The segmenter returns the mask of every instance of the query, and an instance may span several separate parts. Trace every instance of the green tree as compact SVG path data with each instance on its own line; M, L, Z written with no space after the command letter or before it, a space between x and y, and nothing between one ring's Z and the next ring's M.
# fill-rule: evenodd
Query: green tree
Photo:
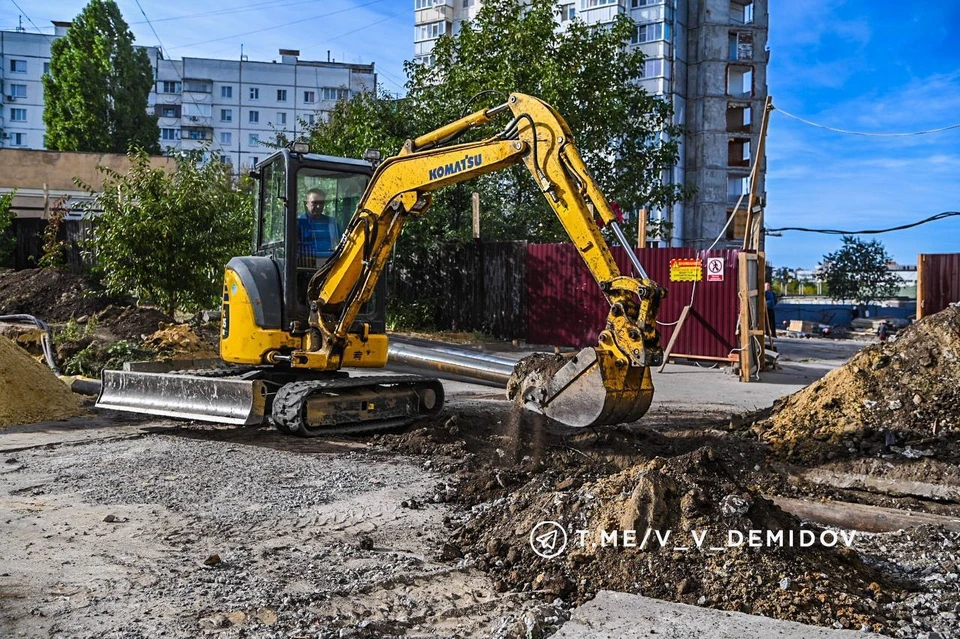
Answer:
M45 146L52 150L125 153L134 145L154 154L159 153L159 130L156 117L147 113L148 97L153 84L153 72L146 50L133 47L133 35L114 0L92 0L74 20L65 37L55 40L51 46L50 72L43 76L44 98Z
M6 266L10 265L16 244L16 238L13 233L13 222L15 215L11 210L12 203L16 193L15 189L7 193L0 195L0 266Z
M251 188L245 183L238 189L226 166L218 162L201 163L199 155L183 154L176 158L176 171L172 174L151 166L146 151L130 152L132 167L126 174L100 168L105 177L101 189L80 183L94 198L94 205L103 212L96 216L90 248L105 287L112 293L132 293L142 301L156 304L169 314L178 309L191 311L215 305L220 293L224 266L232 256L248 253L253 221Z
M875 301L893 296L902 284L902 279L887 268L891 258L881 243L876 240L865 242L853 236L842 236L843 246L837 251L824 256L820 267L823 280L828 286L831 297L835 300L853 300L860 304L869 304Z

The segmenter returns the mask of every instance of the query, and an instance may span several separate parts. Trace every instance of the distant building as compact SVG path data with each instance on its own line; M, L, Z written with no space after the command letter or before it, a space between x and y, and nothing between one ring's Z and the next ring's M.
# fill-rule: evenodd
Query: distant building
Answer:
M653 214L674 224L672 244L706 248L725 226L740 195L748 192L749 170L757 148L764 101L767 95L767 0L558 0L562 26L577 18L592 26L611 22L620 13L636 22L636 31L628 46L642 50L646 57L643 77L636 80L650 93L670 101L675 110L675 122L687 130L680 147L680 159L668 178L674 183L687 183L698 190L692 199ZM432 65L434 42L442 35L457 35L463 21L475 18L484 0L415 0L414 60ZM743 204L718 247L741 246L745 228L746 196ZM758 193L765 192L765 165L761 161L758 178Z
M281 62L195 58L165 61L157 47L144 47L153 66L156 83L149 97L149 110L158 116L161 149L188 150L209 146L210 151L236 167L248 168L271 151L261 143L273 140L279 131L293 137L301 129L300 120L310 122L329 113L338 99L376 90L375 64L350 64L299 60L299 51L281 50ZM50 45L56 39L65 35L71 23L54 21L55 33L51 35L21 31L0 31L0 148L44 149L43 94L41 76L50 70Z

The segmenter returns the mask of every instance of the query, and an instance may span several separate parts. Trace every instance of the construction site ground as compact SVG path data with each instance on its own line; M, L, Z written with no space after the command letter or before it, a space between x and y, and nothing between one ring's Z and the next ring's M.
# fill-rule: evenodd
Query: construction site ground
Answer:
M594 430L568 429L516 410L496 387L459 381L446 382L447 405L442 413L398 432L361 437L298 439L267 427L234 427L92 412L71 420L0 428L0 635L15 637L277 637L615 636L634 626L666 636L797 636L779 620L820 626L817 638L842 629L930 639L959 636L958 502L954 459L890 440L882 455L791 458L755 431L776 401L813 383L865 347L861 342L818 339L780 340L780 370L764 373L760 382L746 384L718 369L680 361L653 375L657 394L648 416L634 425ZM700 549L687 542L699 530L721 547L719 534L754 529L837 530L803 521L787 511L826 500L838 504L841 521L855 504L859 531L850 547ZM600 529L672 530L676 539L644 548L598 547L595 532ZM550 560L533 553L529 534L538 521L559 520L571 531L570 547ZM925 514L934 525L903 528L882 509ZM645 596L676 606L668 611L618 598L617 592ZM739 634L692 635L696 627L722 628L717 613ZM527 353L504 346L500 355L518 359ZM588 531L582 548L573 544L578 527ZM656 630L651 615L677 622Z

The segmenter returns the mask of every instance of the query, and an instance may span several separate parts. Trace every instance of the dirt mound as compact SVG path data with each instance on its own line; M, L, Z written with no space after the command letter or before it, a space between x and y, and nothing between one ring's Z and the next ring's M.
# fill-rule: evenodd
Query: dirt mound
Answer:
M80 275L66 271L50 268L44 269L31 269L7 273L0 277L0 314L30 314L38 317L47 322L59 322L94 314L116 302L92 286Z
M832 533L808 527L736 481L733 474L706 448L668 459L658 458L617 473L582 483L575 477L545 490L535 482L494 503L453 533L463 551L486 561L501 589L541 590L579 602L591 597L600 589L613 589L662 599L824 625L839 623L844 627L860 629L864 624L879 628L889 625L880 605L894 586L865 564ZM567 551L551 559L534 554L530 539L535 526L544 521L558 522L567 530ZM803 538L816 540L812 547L798 547ZM761 547L750 547L751 531L760 541Z
M193 359L206 358L215 358L219 356L215 348L206 342L190 329L189 325L181 324L165 324L161 323L160 328L144 341L144 346L164 354L173 355L190 355Z
M142 341L162 328L162 324L174 324L174 319L159 310L146 307L139 307L110 305L97 314L97 321L118 338L138 342Z
M843 366L830 372L822 379L774 405L771 415L753 425L754 433L771 444L779 455L800 461L814 461L861 454L873 455L891 448L908 456L924 454L914 448L933 447L934 451L950 452L960 430L960 308L951 307L939 313L924 318L900 332L895 341L866 347Z
M59 381L50 369L36 361L25 351L6 338L0 337L0 426L7 426L13 424L26 424L71 417L80 414L80 403L66 385Z

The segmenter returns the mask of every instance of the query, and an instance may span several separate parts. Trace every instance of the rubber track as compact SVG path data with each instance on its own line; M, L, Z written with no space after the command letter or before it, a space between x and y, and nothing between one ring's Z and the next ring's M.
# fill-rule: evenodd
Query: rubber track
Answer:
M413 416L380 421L362 422L349 425L309 428L303 420L303 408L308 397L318 391L368 387L375 385L408 383L419 384L435 382L439 380L412 375L398 375L396 376L372 376L334 380L295 382L284 385L278 390L273 400L272 417L275 425L278 429L304 437L365 433L395 428L411 423L419 416Z

